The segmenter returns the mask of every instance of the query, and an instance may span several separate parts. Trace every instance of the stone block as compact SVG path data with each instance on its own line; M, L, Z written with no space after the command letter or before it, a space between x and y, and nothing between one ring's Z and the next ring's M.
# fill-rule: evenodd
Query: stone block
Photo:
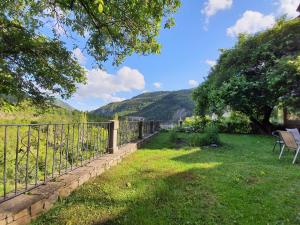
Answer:
M29 212L28 208L26 208L22 210L21 211L16 213L16 214L13 215L13 219L14 221L19 219L20 218L24 217L29 216ZM29 205L28 206L29 208Z
M14 222L9 223L9 225L22 225L29 224L31 222L31 218L29 214L26 216L21 217L16 220L12 221Z
M6 225L7 224L7 220L6 219L2 219L1 221L0 219L0 225Z
M13 216L8 216L6 219L6 221L7 223L11 223L13 220Z
M59 189L58 192L59 197L64 198L70 195L71 191L70 191L69 187L63 187Z
M35 203L32 205L31 204L30 211L30 215L33 216L40 214L42 211L43 213L44 205L44 201L40 200L42 201L39 201Z

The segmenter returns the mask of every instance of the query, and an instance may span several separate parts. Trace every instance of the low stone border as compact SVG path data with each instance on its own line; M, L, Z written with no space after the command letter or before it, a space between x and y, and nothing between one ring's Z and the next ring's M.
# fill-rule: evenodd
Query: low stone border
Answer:
M85 166L76 169L66 174L59 177L55 180L51 181L32 190L28 193L22 194L12 199L6 201L0 204L0 225L23 225L28 224L40 214L49 210L58 199L67 197L70 193L78 187L92 178L98 176L111 167L121 162L124 157L134 152L153 136L157 133L154 133L135 143L131 143L121 146L117 152L113 154L108 154L104 155L98 159L92 161Z

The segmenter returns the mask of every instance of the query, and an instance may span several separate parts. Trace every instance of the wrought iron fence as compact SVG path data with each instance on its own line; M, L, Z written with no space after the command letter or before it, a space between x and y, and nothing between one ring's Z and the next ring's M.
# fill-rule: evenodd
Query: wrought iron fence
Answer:
M74 169L84 165L96 158L104 154L109 153L109 149L113 142L109 141L113 134L112 127L112 122L95 122L93 123L59 124L0 124L0 155L4 157L0 157L0 180L4 181L0 183L0 202L2 202L32 189ZM134 121L120 120L119 123L117 142L118 146L134 141L155 131L159 130L159 122L151 121Z
M0 202L8 199L25 192L69 171L84 165L92 159L108 152L108 145L110 129L110 122L103 122L99 123L58 124L40 124L18 125L0 125L0 143L4 145L0 149L0 153L3 157L0 161L0 178L3 182L0 183L0 190L2 193Z
M139 137L139 121L132 121L124 120L120 120L119 122L118 141L118 146L120 146L133 141L137 140Z
M153 128L150 126L153 126L153 121L143 121L143 135L147 136L148 135L153 132L152 131L151 129L154 129L154 126Z

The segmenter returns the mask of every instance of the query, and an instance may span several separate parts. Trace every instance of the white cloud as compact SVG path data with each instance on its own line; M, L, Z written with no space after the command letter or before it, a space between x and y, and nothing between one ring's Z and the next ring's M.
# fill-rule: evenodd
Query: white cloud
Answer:
M244 13L240 19L238 19L235 25L227 29L227 35L234 37L241 33L252 34L256 33L263 30L267 29L271 27L275 24L275 17L272 15L263 15L262 13L255 11L251 11L249 10L245 12Z
M194 80L189 80L188 83L191 87L197 87L199 85L198 81Z
M80 84L76 93L75 97L79 99L86 98L99 98L108 102L115 101L121 101L125 99L116 96L117 93L122 92L126 92L134 90L143 90L145 86L145 82L144 77L138 70L127 67L123 67L114 74L110 74L105 71L98 69L87 70L87 85Z
M73 56L81 65L85 64L86 60L86 58L82 52L79 48L75 48L73 51Z
M209 0L203 4L206 5L202 11L203 14L208 18L214 15L219 11L229 9L231 8L233 1L234 0Z
M281 15L283 14L288 16L286 17L294 18L292 17L297 17L299 14L296 10L299 5L299 0L278 0L277 3L279 6L278 11Z
M161 89L162 84L160 82L157 82L153 83L154 87L159 89L160 87Z
M206 63L207 64L211 67L213 67L218 63L214 60L207 60L205 61Z

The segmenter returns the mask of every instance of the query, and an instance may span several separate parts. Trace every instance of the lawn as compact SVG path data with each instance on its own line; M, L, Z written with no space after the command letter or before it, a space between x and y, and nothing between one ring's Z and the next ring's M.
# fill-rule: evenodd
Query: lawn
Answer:
M169 133L161 133L143 148L125 159L122 163L80 187L67 198L56 203L52 209L38 218L33 224L53 224L80 225L84 224L103 225L116 224L139 225L170 225L174 224L183 225L201 224L206 225L214 224L223 225L239 224L243 225L252 224L259 225L300 224L300 165L291 165L292 159L292 154L286 154L282 160L278 160L277 153L272 153L272 145L274 140L270 137L249 135L221 135L221 139L224 145L218 148L191 148L182 141L177 145L170 142ZM188 138L188 134L180 134L183 141Z

